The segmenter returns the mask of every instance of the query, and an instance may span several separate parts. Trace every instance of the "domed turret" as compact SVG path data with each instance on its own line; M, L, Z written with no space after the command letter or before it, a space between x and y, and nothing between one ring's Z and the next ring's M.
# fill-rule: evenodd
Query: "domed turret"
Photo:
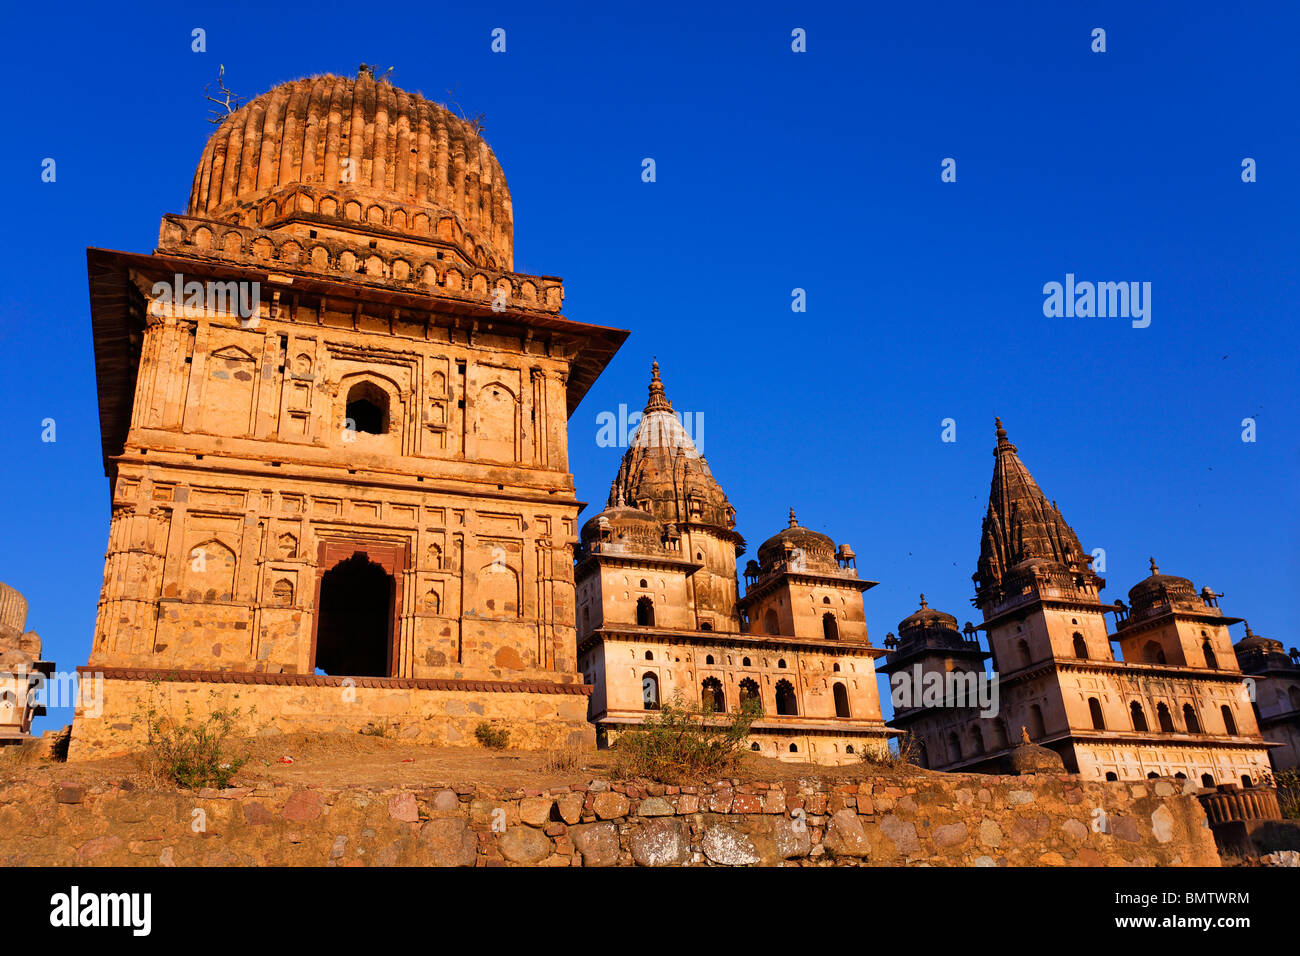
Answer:
M1192 581L1182 577L1160 574L1153 557L1149 562L1151 574L1129 590L1130 620L1135 621L1166 610L1183 610L1205 612L1205 604L1198 594Z
M439 228L469 250L476 264L510 270L513 257L512 203L502 169L476 126L417 94L402 91L363 70L355 79L328 75L288 82L250 101L225 119L208 141L196 170L187 211L191 217L272 228L291 220L343 225L350 229L429 238Z
M789 513L789 523L787 527L765 541L758 549L758 559L762 571L770 571L776 563L785 560L797 563L809 570L824 570L835 571L839 569L834 542L830 537L799 525L793 507Z

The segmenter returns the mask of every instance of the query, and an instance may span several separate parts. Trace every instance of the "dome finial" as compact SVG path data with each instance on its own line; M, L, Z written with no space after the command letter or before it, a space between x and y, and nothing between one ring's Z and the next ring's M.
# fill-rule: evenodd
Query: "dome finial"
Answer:
M1007 433L999 416L995 418L996 437L1000 445L1008 440Z
M652 362L652 375L649 387L649 397L644 412L648 413L652 411L672 411L671 401L667 400L663 384L660 377L660 371L656 356Z
M625 507L625 497L623 489L620 487L618 492L617 501L617 507L621 508Z
M1248 621L1243 620L1245 627L1246 637L1255 637L1254 633L1251 629Z
M1155 561L1154 557L1150 557L1149 562L1150 570L1152 575L1155 575L1159 573L1159 569Z
M920 607L925 610L928 606L924 593L920 594Z
M792 506L789 510L789 520L788 527L793 528L798 526L794 508Z

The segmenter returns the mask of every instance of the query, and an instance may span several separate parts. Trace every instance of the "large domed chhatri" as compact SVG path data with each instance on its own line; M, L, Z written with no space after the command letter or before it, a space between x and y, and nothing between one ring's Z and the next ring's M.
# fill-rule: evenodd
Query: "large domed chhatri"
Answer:
M511 197L500 164L474 125L419 95L400 90L363 69L355 79L328 75L288 82L260 95L225 119L208 141L195 173L188 206L188 216L267 228L293 220L332 222L416 237L454 239L457 231L475 264L510 270L513 236ZM439 225L450 217L460 230Z

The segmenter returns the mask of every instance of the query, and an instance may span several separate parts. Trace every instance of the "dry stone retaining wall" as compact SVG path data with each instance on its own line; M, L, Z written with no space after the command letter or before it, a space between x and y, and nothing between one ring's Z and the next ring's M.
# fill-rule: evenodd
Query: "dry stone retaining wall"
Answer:
M1066 774L1017 777L946 775L911 779L809 780L768 783L727 780L699 787L601 781L557 789L495 790L467 785L426 788L301 788L285 785L187 793L142 791L127 782L96 787L0 782L0 865L402 865L437 866L912 865L1220 865L1201 804L1166 782L1128 783L1083 782Z

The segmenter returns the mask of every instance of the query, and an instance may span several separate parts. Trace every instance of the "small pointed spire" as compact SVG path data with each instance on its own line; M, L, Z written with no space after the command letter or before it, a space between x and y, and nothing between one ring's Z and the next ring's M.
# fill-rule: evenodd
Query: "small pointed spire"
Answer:
M1255 637L1254 633L1251 629L1248 621L1242 621L1245 625L1246 637Z
M928 606L924 593L920 594L920 605L921 609L926 609Z
M671 401L667 400L663 384L660 377L659 365L656 356L652 363L652 375L649 387L649 397L643 413L649 413L653 411L672 411Z
M797 527L797 521L794 508L792 506L789 510L789 520L788 527L792 528Z
M1149 560L1150 571L1153 576L1159 573L1159 569L1155 561L1154 557L1150 557Z
M996 436L999 442L1007 440L1007 433L1004 428L1000 417L995 417Z
M617 507L621 508L625 507L625 497L623 489L620 487L617 498Z

